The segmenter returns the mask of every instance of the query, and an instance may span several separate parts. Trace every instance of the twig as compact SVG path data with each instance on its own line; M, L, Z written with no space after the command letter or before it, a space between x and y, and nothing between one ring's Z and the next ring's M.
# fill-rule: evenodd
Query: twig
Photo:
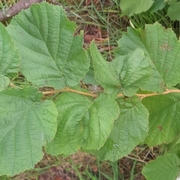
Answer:
M45 95L57 93L64 92L72 92L83 95L87 96L96 97L99 95L87 92L80 91L68 88L65 88L61 90L54 90L42 92L44 96Z
M61 90L54 90L41 92L45 95L57 93L64 92L72 92L83 95L87 96L96 97L99 95L97 94L96 94L89 92L85 92L72 89L68 88L65 88ZM142 99L147 97L160 95L172 93L180 93L180 90L168 90L167 88L167 90L160 94L161 93L157 93L141 94L137 94L134 96L140 97ZM124 94L118 94L117 97L124 97Z
M1 9L0 14L0 21L4 21L11 17L12 17L17 14L23 9L27 9L28 8L34 3L39 3L43 1L44 0L23 0L21 1L20 1L16 3L9 8L6 8L6 9L2 11Z
M161 93L156 93L142 94L137 94L135 95L141 98L141 99L152 96L162 95L172 93L180 93L180 90L178 89L170 90L166 89L163 93L159 94Z
M143 160L134 158L130 156L123 156L125 157L129 159L130 159L141 162L146 164L147 162Z
M4 21L7 20L7 19L12 17L19 13L21 10L29 8L32 4L36 3L40 3L46 0L21 0L10 7L5 9L6 10L0 10L0 21ZM48 0L48 2L55 5L62 6L62 4L58 2L56 1L58 0ZM68 12L69 10L69 8L65 6L64 9L64 10Z

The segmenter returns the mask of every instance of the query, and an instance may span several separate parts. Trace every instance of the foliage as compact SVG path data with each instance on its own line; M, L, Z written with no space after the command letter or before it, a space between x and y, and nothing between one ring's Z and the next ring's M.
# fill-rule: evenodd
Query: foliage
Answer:
M10 79L8 77L12 78L14 76L18 73L20 61L20 57L17 50L14 46L13 42L10 36L7 32L5 28L1 23L0 26L0 39L1 47L0 52L1 56L0 67L0 90L2 90L6 88L9 84L10 83Z
M153 4L153 0L145 0L147 1L141 0L136 1L126 0L121 0L120 5L120 6L122 10L122 15L126 15L131 16L135 14L136 14L147 11Z
M83 34L75 35L76 24L68 20L62 7L55 6L45 3L32 5L29 9L20 12L6 28L1 24L0 29L1 46L0 69L1 76L0 97L1 101L0 110L0 175L13 175L33 167L43 157L42 146L47 153L66 156L74 153L79 150L91 152L103 160L115 161L128 154L139 144L143 143L153 146L164 144L171 144L165 149L169 153L146 165L143 171L148 180L154 179L154 173L158 174L160 180L168 173L168 179L176 178L179 170L179 120L179 90L174 88L180 80L179 42L171 29L165 29L159 24L147 25L145 30L129 28L119 41L115 59L111 62L107 62L98 50L94 42L90 43L89 52L83 48ZM92 74L102 90L97 93L89 92L83 85L83 80L90 69L94 69ZM20 76L24 76L24 81L30 82L25 86L16 80ZM164 172L164 165L168 165L174 173ZM158 173L156 167L162 167ZM52 89L46 92L46 88ZM171 145L175 140L175 146ZM47 100L45 95L49 95Z
M144 83L142 88L149 91L162 92L166 88L170 88L178 83L180 78L180 74L174 72L178 72L178 68L180 64L178 58L180 55L179 49L180 45L175 35L171 29L166 29L168 30L163 29L161 25L157 23L151 25L146 25L145 30L137 30L132 28L128 28L127 33L118 41L119 47L118 54L125 55L134 50L138 48L144 50L145 55L149 58L152 69L152 73L151 77L148 82L149 83Z
M9 174L11 175L31 167L38 161L41 159L43 154L41 149L43 145L52 140L56 132L57 122L57 111L53 102L48 100L41 102L41 93L38 93L36 89L32 88L25 88L21 90L19 89L7 89L0 92L0 98L2 103L0 109L0 120L1 118L0 125L1 130L0 137L1 156L0 167L0 174Z
M117 120L115 121L114 126L106 142L105 143L97 153L96 155L100 157L102 159L108 160L115 161L126 155L130 153L139 142L142 142L147 135L148 131L148 118L149 114L147 110L137 97L135 97L130 99L118 98L117 100L121 113Z
M179 10L180 4L179 0L150 0L140 0L136 1L126 0L121 0L120 2L120 6L122 10L122 15L126 15L130 17L136 14L139 14L143 12L149 11L151 13L159 11L157 10L161 10L166 7L167 7L167 13L166 15L172 20L180 20L180 15Z
M163 179L170 180L174 179L175 180L179 174L179 171L180 159L174 154L167 153L167 154L161 157L159 157L153 162L149 162L151 163L147 164L143 170L143 174L144 173L146 178L149 179Z
M170 20L178 20L179 22L180 18L180 12L179 14L180 2L178 1L173 1L169 3L171 4L170 5L168 9L167 16L168 16L172 19Z

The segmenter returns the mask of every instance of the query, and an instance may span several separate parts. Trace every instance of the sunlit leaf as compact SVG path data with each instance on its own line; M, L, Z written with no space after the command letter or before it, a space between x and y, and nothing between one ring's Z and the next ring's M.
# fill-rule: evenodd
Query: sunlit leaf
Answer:
M104 88L105 92L108 92L110 94L119 89L120 89L120 84L118 76L114 71L113 69L108 62L105 61L105 60L98 50L94 42L92 42L90 46L90 50L93 62L94 72L95 79L96 79L98 83L100 83L103 88Z
M152 71L152 76L150 80L142 87L144 90L161 92L166 88L164 87L170 88L178 83L179 83L180 75L179 71L180 65L180 60L179 62L180 54L180 44L176 37L175 33L170 29L164 29L160 24L156 23L152 25L146 25L145 30L139 30L128 28L128 30L118 42L119 46L118 55L125 55L134 50L138 48L144 50L145 56L149 57L151 61Z
M117 100L121 111L119 118L115 121L114 126L109 137L108 138L104 146L98 151L98 155L101 159L115 161L130 153L134 148L137 145L144 140L148 132L148 111L138 99L138 98L133 97L135 98L129 99L121 99L121 98Z
M113 127L114 121L118 117L119 113L119 109L117 104L115 100L110 98L108 95L103 94L93 101L90 100L86 97L77 94L69 93L62 93L55 102L59 113L58 120L58 129L55 137L53 141L47 145L47 152L55 155L62 154L69 155L76 152L81 146L84 149L99 149L105 142L111 131Z
M31 82L40 87L47 86L51 86L55 88L63 88L66 86L73 86L77 85L87 72L89 67L89 59L88 59L84 49L82 48L83 40L83 35L74 36L75 28L76 28L75 23L68 20L66 16L65 12L62 7L58 6L54 6L44 2L44 3L32 5L29 9L20 12L17 16L13 18L8 28L8 32L10 33L13 38L22 58L21 67L20 67L22 72L27 78Z
M136 49L135 51L131 52L126 56L120 56L115 59L111 64L111 65L118 74L120 83L121 83L121 88L124 95L129 96L133 96L136 92L136 91L147 83L151 77L151 65L149 59L149 58L144 55L144 51L140 49Z

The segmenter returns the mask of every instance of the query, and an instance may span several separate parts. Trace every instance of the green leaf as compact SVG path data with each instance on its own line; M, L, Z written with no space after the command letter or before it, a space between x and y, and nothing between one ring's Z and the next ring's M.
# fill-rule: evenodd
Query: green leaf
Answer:
M42 146L43 146L54 138L57 128L57 118L58 114L55 106L52 101L41 101L41 93L37 92L37 90L32 88L21 89L8 89L0 92L1 105L0 106L0 175L6 174L7 175L13 175L28 169L33 168L36 163L43 157Z
M149 115L147 110L137 97L132 97L134 98L122 99L120 98L117 100L121 111L119 118L115 121L114 126L109 137L108 138L104 146L98 151L98 155L101 159L115 161L121 158L125 155L128 155L134 148L136 146L141 142L143 141L146 136L148 132L148 115Z
M146 11L153 5L154 1L152 0L135 0L137 1L129 0L121 0L120 5L121 10L122 8L122 15L133 16L134 14L138 14Z
M5 90L3 89L7 89L6 88L10 83L9 77L8 79L6 76L0 74L0 91Z
M115 73L113 68L111 68L110 63L106 62L100 53L97 49L97 48L94 42L92 42L90 46L90 50L93 62L94 72L94 74L95 78L100 85L104 88L105 92L110 93L110 94L115 91L119 89L120 89L120 84L119 79L117 74Z
M167 0L165 1L169 4L167 5L170 5L180 0Z
M154 2L150 9L149 10L151 13L156 12L159 10L162 10L165 6L167 2L166 2L163 0L154 0Z
M91 66L88 72L84 78L83 81L84 84L90 84L95 85L99 85L99 83L95 80L94 75L94 71L92 67Z
M168 9L167 16L169 16L171 20L175 21L176 20L180 21L180 11L179 13L180 6L180 2L174 2L172 3L171 3Z
M0 91L4 89L8 86L10 82L9 78L11 78L18 74L19 67L20 61L20 57L18 52L14 45L13 41L12 41L10 36L4 26L0 23Z
M84 96L72 93L62 93L55 102L59 113L58 120L58 129L55 137L53 141L47 145L47 152L54 155L61 154L69 155L76 152L81 146L85 149L99 149L104 144L112 129L114 121L118 117L119 113L119 109L117 104L115 100L104 94L101 95L93 102Z
M22 11L13 19L8 27L9 32L13 38L22 58L21 68L21 72L26 76L29 81L40 87L51 86L57 89L63 88L66 86L76 86L79 82L84 77L88 70L89 66L89 59L88 59L85 51L82 47L83 41L83 36L74 36L75 28L75 24L67 19L65 12L60 6L54 6L44 2L44 3L32 5L28 10Z
M142 171L143 175L148 179L146 180L175 180L178 176L180 170L179 165L180 167L180 159L174 154L173 154L168 153L163 156L158 157L157 159L149 163L144 167Z
M179 47L180 49L180 44L177 39L176 36L171 29L164 29L160 24L156 23L152 25L146 25L145 30L137 30L129 28L127 33L120 39L118 43L120 47L118 53L120 55L125 55L134 50L138 48L144 50L146 56L150 58L151 62L152 70L152 76L148 83L144 84L143 89L149 91L162 92L165 88L165 87L169 88L178 84L180 77L179 69L180 67L180 63L179 59L180 55Z
M80 148L83 130L83 119L88 110L92 105L94 103L84 96L72 93L63 93L56 99L55 104L58 110L59 115L58 116L58 127L56 135L53 141L48 144L47 147L47 152L55 155L60 154L72 154L74 153Z
M180 115L180 94L176 93L172 93L174 94L163 95L151 97L144 98L142 102L148 110L150 115L149 118L149 131L148 135L145 140L145 143L149 145L149 146L153 146L164 143L168 143L174 140L175 137L179 134L180 130L180 123L179 119Z
M135 51L131 52L125 57L126 56L121 56L117 57L114 61L112 61L111 65L119 75L120 83L121 81L122 90L123 94L127 96L133 96L139 88L143 86L146 82L147 83L151 76L151 67L150 63L149 58L144 55L144 51L140 49L136 49Z
M180 142L173 142L171 143L166 146L168 151L166 152L176 154L180 159L180 144L177 144Z

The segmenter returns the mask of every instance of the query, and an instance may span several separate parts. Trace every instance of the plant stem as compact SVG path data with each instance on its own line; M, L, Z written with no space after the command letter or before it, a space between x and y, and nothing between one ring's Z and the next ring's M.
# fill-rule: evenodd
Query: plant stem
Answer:
M56 90L46 91L42 92L44 96L45 95L57 93L64 92L72 92L83 95L92 97L96 97L99 95L91 92L86 92L80 91L73 89L69 88L65 88L61 90ZM137 96L141 98L142 99L147 97L160 95L172 93L180 93L180 90L177 89L169 90L168 89L166 90L162 93L156 93L142 94L138 94L134 95ZM124 97L124 94L118 94L117 97Z
M163 93L156 93L142 94L137 94L135 95L141 98L141 99L152 96L162 95L172 93L180 93L180 90L179 89L175 89L171 90L166 89Z
M42 92L44 96L45 95L57 93L64 92L72 92L83 95L88 96L95 97L99 96L96 94L92 94L94 93L80 91L68 88L65 88L61 90L54 90Z

